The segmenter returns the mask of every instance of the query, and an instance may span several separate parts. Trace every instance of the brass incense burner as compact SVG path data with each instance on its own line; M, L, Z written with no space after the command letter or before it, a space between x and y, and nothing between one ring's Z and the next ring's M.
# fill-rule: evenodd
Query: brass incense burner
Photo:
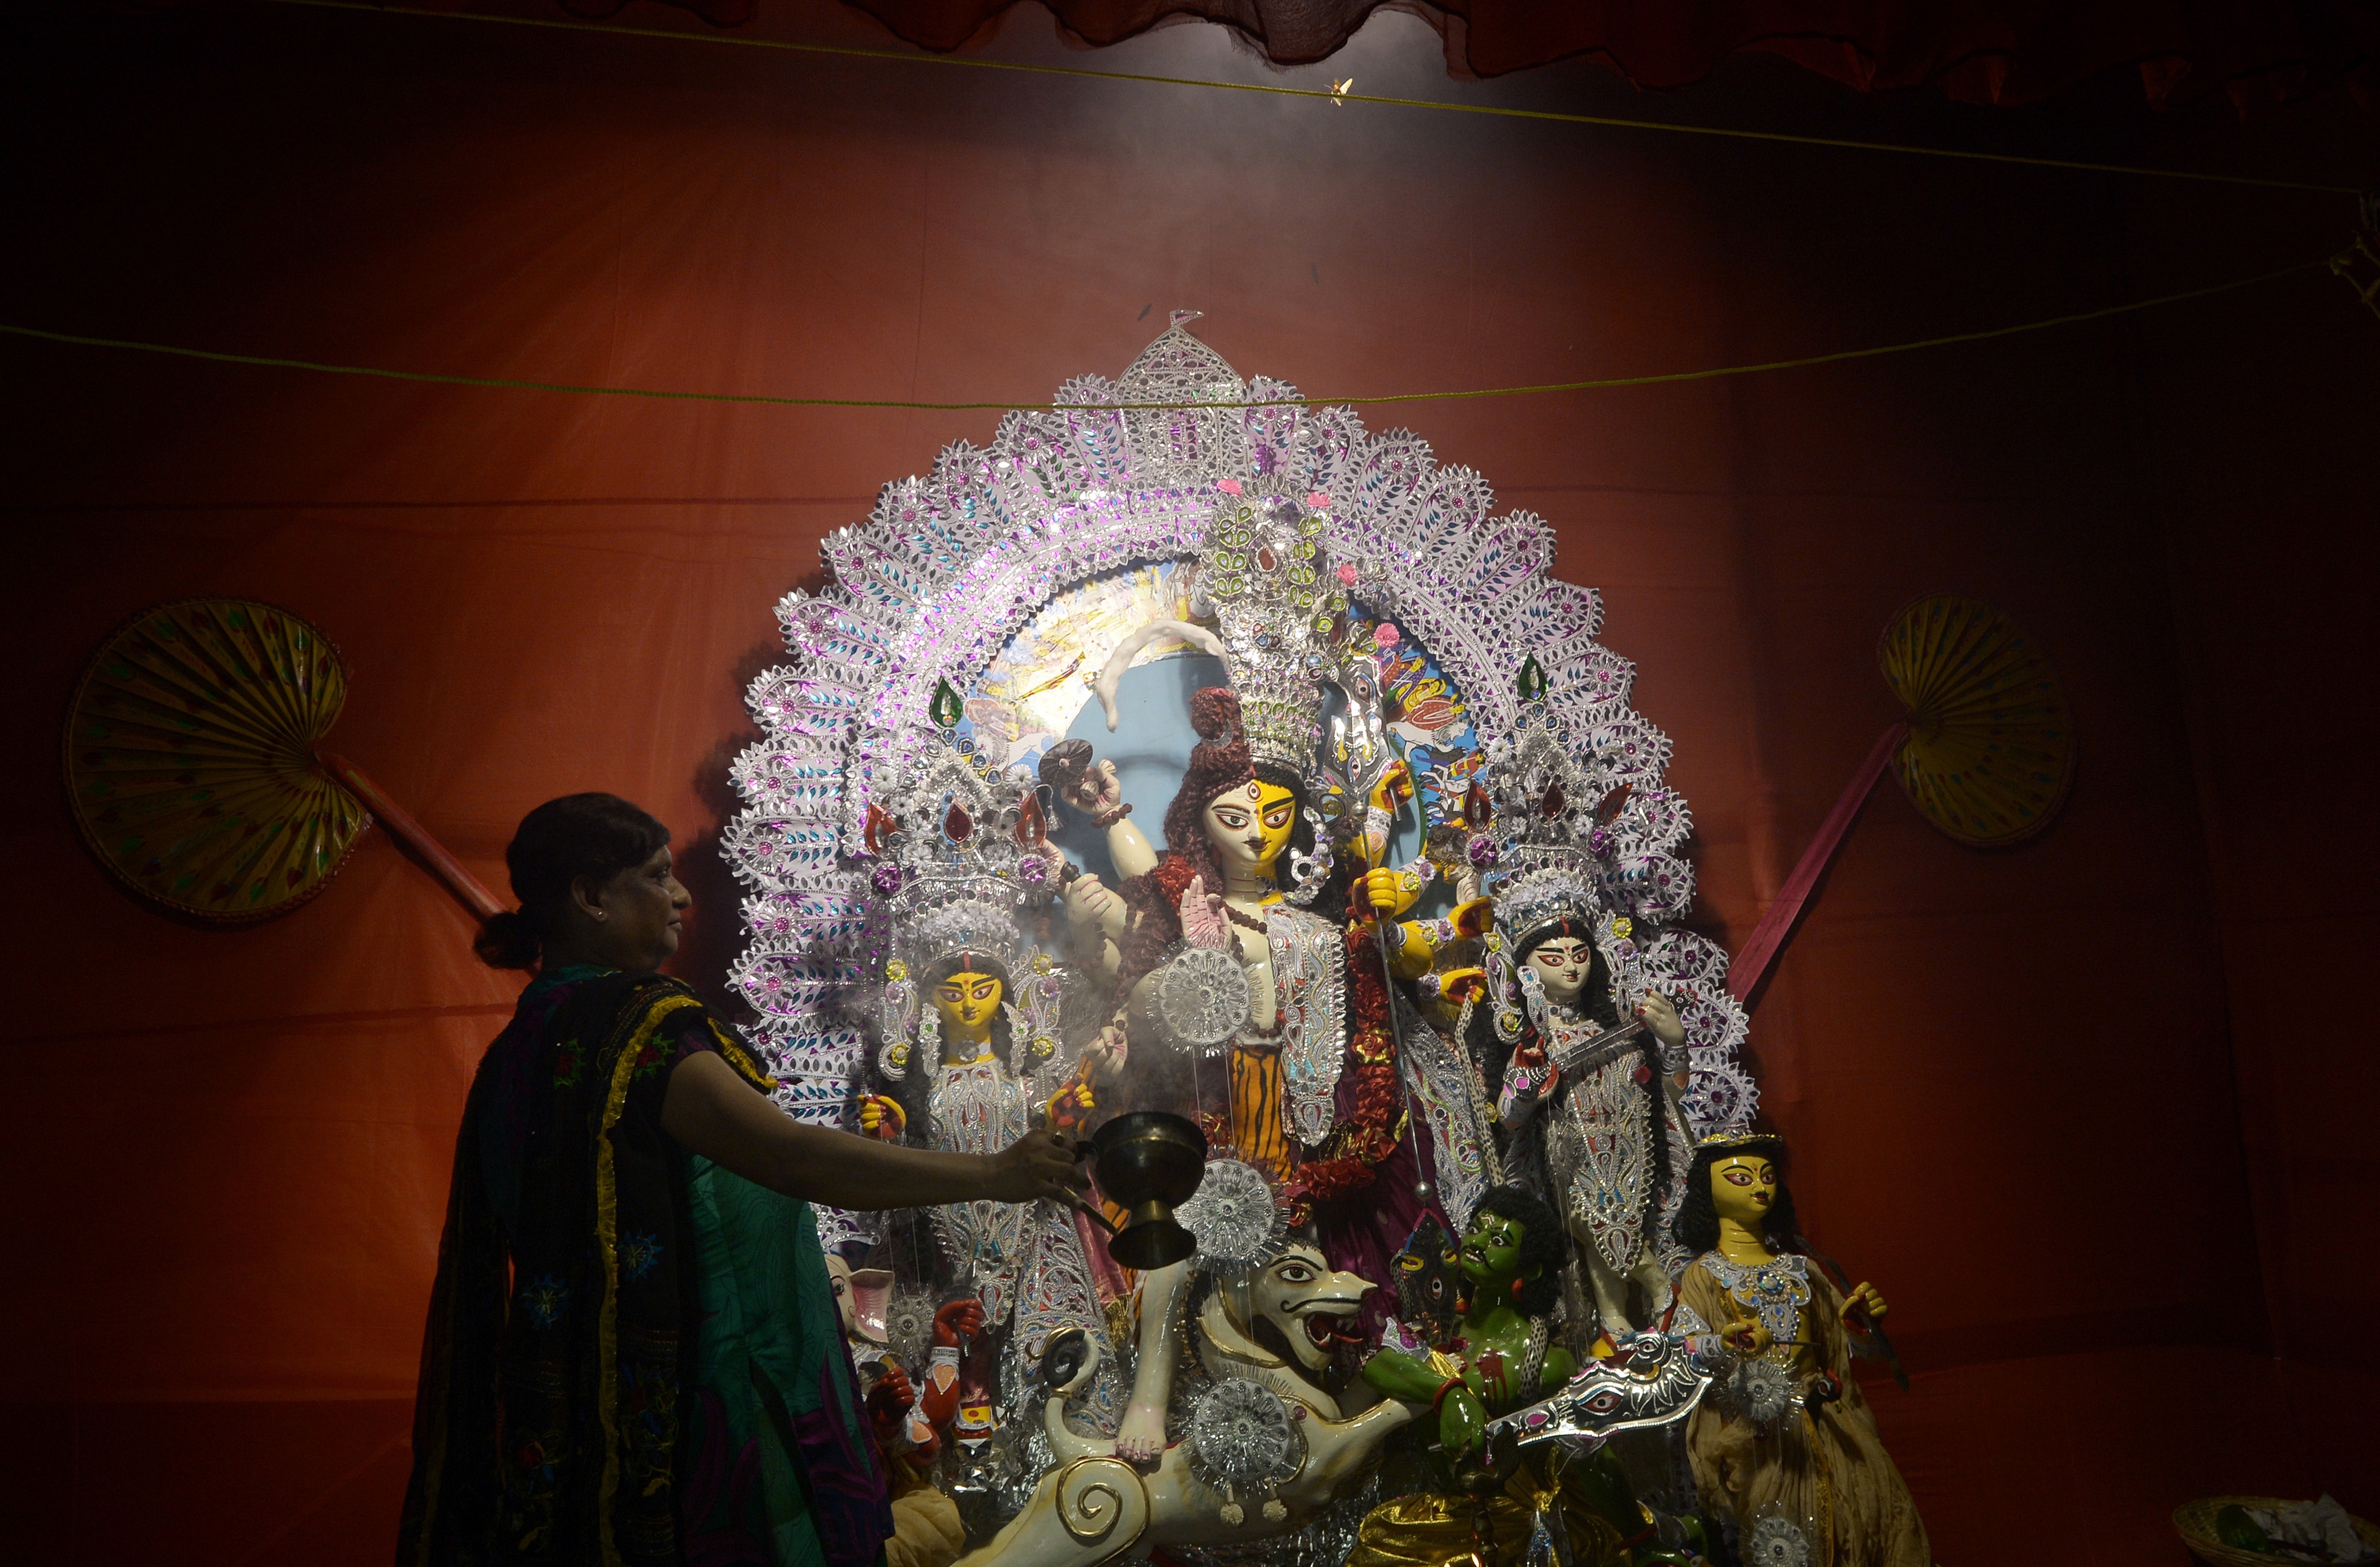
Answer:
M1197 1125L1183 1116L1165 1111L1141 1111L1120 1115L1105 1123L1092 1136L1096 1177L1102 1191L1127 1208L1127 1224L1109 1241L1110 1255L1125 1266L1147 1272L1184 1259L1196 1248L1194 1236L1173 1218L1173 1210L1196 1193L1205 1173L1208 1144Z

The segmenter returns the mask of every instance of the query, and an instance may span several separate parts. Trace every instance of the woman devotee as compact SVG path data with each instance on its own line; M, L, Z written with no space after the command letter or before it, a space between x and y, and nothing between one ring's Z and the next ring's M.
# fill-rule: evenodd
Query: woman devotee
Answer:
M969 1155L900 1147L793 1122L763 1093L772 1083L730 1028L680 982L654 972L675 950L689 895L673 874L668 829L638 808L608 794L579 794L547 802L525 817L505 854L518 909L489 920L477 947L492 966L535 969L512 1021L484 1055L466 1102L425 1341L400 1561L673 1567L687 1563L873 1564L892 1530L885 1474L861 1408L810 1202L875 1210L971 1200L1078 1200L1077 1148L1062 1134L1037 1130L997 1154Z
M1848 1367L1855 1337L1886 1315L1885 1302L1867 1282L1842 1294L1802 1247L1791 1197L1777 1169L1782 1143L1771 1136L1750 1134L1707 1138L1697 1148L1673 1230L1696 1257L1678 1283L1681 1301L1733 1341L1748 1326L1751 1351L1690 1416L1686 1443L1703 1504L1735 1522L1743 1559L1806 1561L1810 1567L1930 1567L1927 1536L1905 1483L1879 1439L1872 1414Z

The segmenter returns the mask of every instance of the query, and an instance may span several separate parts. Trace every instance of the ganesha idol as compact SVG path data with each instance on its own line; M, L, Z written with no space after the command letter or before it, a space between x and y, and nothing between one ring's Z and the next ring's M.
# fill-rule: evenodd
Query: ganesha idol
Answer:
M732 978L762 1017L753 1033L792 1114L943 1149L988 1154L1044 1125L1091 1139L1114 1117L1160 1110L1194 1123L1214 1156L1179 1218L1197 1242L1188 1260L1138 1273L1110 1249L1124 1204L954 1204L911 1221L821 1212L821 1236L857 1266L893 1274L882 1358L915 1394L903 1429L961 1509L979 1561L1050 1567L1163 1550L1191 1567L1223 1567L1222 1549L1281 1538L1284 1567L1342 1561L1375 1493L1386 1435L1431 1411L1366 1383L1401 1248L1422 1222L1464 1236L1491 1186L1516 1182L1557 1203L1574 1243L1603 1242L1602 1262L1557 1270L1578 1308L1548 1318L1582 1367L1586 1331L1658 1307L1662 1160L1694 1136L1746 1123L1753 1093L1731 1059L1742 1021L1721 1002L1724 958L1645 889L1685 878L1656 820L1668 743L1627 709L1628 665L1596 644L1594 596L1551 578L1549 535L1534 516L1488 517L1485 482L1270 383L1248 383L1176 322L1120 381L1070 383L1057 409L1010 415L991 447L953 446L930 478L890 486L871 520L826 541L832 586L779 606L797 662L756 682L751 700L767 735L735 769L750 808L727 832L755 941ZM1614 1002L1664 996L1658 1088L1612 1114L1667 1140L1614 1162L1575 1075L1527 1102L1528 1050L1563 1056L1566 970L1496 944L1499 916L1536 926L1551 855L1498 784L1485 814L1464 809L1532 712L1511 693L1534 659L1567 726L1540 725L1584 768L1576 882L1594 911L1546 949L1609 951ZM1160 706L1126 672L1184 651L1220 659L1223 676ZM1602 795L1631 787L1637 801L1597 816Z

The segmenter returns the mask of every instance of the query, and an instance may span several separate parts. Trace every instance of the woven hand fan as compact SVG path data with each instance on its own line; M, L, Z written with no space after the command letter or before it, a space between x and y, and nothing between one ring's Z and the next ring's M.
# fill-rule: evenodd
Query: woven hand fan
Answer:
M346 675L336 650L315 627L274 606L243 599L191 599L159 605L117 629L87 667L70 702L63 751L70 808L94 854L110 872L143 897L212 924L248 924L283 913L312 897L335 873L375 815L481 918L498 906L460 865L348 763L317 750L346 699Z
M1883 674L1908 711L1908 731L1893 760L1896 772L1910 799L1937 828L1958 842L1978 847L2011 844L2042 831L2058 811L2070 781L2075 756L2070 714L2056 671L2034 641L2009 614L1981 599L1938 595L1920 600L1902 610L1881 636L1877 656Z
M2055 670L2022 626L1983 600L1948 595L1922 599L1906 607L1887 627L1878 645L1878 665L1907 712L1878 737L1728 969L1729 993L1747 1002L1770 969L1884 770L1890 765L1917 808L1949 837L1974 847L2013 844L2043 830L2061 805L2073 770L2074 748L2068 710Z

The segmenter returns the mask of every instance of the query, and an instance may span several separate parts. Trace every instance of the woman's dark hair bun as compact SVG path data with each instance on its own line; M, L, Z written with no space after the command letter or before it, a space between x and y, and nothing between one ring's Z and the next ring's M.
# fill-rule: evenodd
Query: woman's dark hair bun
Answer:
M473 949L483 961L495 967L527 968L538 966L543 941L553 933L572 884L582 876L601 882L646 861L671 841L668 829L650 814L617 796L589 792L559 797L539 806L523 819L505 852L511 885L521 908L496 914L484 923Z
M535 925L520 911L503 910L490 917L483 924L474 942L474 951L482 962L492 967L507 969L529 969L537 966L541 946Z

